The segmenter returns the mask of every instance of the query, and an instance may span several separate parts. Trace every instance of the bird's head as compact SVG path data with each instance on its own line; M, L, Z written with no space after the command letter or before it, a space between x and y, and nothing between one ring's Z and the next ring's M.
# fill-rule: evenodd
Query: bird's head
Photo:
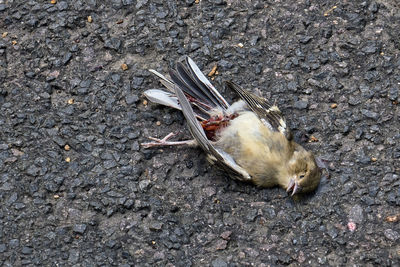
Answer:
M288 169L289 177L289 181L287 185L287 192L292 192L292 196L298 193L303 193L310 192L316 189L320 181L321 177L321 170L318 166L315 159L314 155L310 152L301 147L295 151L289 163Z

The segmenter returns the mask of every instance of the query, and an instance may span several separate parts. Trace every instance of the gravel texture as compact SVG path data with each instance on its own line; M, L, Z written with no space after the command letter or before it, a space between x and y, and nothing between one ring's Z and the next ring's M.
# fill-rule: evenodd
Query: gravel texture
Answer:
M33 1L0 0L0 229L0 266L249 266L309 265L399 266L400 256L400 113L399 105L400 69L400 6L396 0L358 1L279 1L193 0L179 1L119 0ZM221 87L224 80L231 80L278 103L294 130L296 139L328 161L331 177L324 179L315 194L292 199L280 188L264 189L231 180L210 166L199 149L188 148L142 149L139 144L146 141L146 136L162 137L172 131L181 130L178 139L190 138L181 113L167 108L145 102L142 93L148 88L161 88L160 82L146 70L151 67L163 73L185 55L191 56L207 74L217 64L214 82L229 100L237 96Z

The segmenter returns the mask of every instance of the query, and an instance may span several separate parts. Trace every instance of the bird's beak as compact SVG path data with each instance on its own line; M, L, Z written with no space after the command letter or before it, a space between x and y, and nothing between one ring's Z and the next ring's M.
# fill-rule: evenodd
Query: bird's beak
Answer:
M293 191L292 192L291 196L292 196L301 191L301 188L295 176L294 178L290 178L287 188L287 192Z

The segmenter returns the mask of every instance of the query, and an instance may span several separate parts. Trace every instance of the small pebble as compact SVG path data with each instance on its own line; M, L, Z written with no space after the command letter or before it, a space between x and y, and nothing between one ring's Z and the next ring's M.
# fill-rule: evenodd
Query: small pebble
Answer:
M352 232L356 230L356 224L353 222L349 222L347 226L350 231Z

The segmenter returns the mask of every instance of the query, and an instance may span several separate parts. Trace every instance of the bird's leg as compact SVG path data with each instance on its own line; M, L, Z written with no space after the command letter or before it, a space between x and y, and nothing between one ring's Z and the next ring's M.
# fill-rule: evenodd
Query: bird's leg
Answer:
M155 142L143 143L141 145L142 147L147 148L162 146L166 146L185 145L190 145L188 146L196 145L196 141L193 139L194 140L175 141L168 141L168 139L178 134L179 133L174 133L172 132L170 133L162 139L160 139L152 137L148 137L149 139L154 141Z

